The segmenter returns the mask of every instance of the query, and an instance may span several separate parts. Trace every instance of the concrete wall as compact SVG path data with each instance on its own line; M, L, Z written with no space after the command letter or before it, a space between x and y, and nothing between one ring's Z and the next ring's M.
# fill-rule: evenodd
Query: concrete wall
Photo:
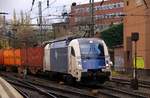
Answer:
M123 46L119 46L121 47L116 47L114 50L114 67L116 71L124 71L125 66L124 65L124 51Z

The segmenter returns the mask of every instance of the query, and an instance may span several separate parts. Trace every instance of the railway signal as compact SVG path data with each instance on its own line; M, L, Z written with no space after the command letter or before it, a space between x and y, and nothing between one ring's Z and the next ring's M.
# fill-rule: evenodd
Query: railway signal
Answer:
M134 55L134 59L135 57L134 61L134 65L133 63L134 66L133 71L133 79L131 81L131 86L134 90L138 90L138 85L137 72L137 43L136 43L139 39L139 32L133 32L131 36L132 41L134 41L134 47L135 45L134 50L135 48Z

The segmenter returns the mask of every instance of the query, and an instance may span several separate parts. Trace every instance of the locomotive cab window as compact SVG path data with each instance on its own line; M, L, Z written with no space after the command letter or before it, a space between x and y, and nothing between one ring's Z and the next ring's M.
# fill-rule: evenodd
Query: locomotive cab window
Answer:
M90 43L84 44L85 43L81 44L80 45L80 49L82 58L88 58L86 57L91 58L97 58L97 59L104 56L104 50L103 45L102 45L98 43Z
M75 52L73 47L71 47L71 55L74 56L75 56Z
M100 56L104 56L104 47L100 44L99 43L98 48L99 54Z

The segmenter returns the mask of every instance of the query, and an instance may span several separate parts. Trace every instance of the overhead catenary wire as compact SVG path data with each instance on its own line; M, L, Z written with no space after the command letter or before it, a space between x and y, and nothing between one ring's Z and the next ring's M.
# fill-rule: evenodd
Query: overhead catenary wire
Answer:
M49 8L51 8L49 7L57 1L58 0L54 0L54 1L50 3L48 7L45 8L41 11L44 11Z
M115 19L115 17L120 16L120 17L133 16L137 16L142 17L146 16L149 17L150 15L150 14L121 14L119 15L110 15L113 17L109 18L98 18L101 19ZM50 15L46 15L42 17L49 17L53 16L62 17L62 15L58 14L48 14ZM68 16L73 17L82 17L82 15L78 15L68 14ZM37 16L30 18L31 20L34 19L38 18L38 16ZM101 15L108 16L107 14L99 14ZM84 16L83 18L86 18L87 17L87 18L91 16ZM95 19L95 16L94 17Z
M54 4L57 0L55 0L53 1L49 4L49 7L46 7L45 9L42 10L42 13L44 13L44 10L51 8L51 5ZM48 15L46 16L46 15L44 17L48 17L49 16L50 17L50 16L55 16L56 17L57 16L57 17L61 17L61 15ZM35 16L36 17L30 18L32 21L33 19L37 19L38 17ZM32 3L32 4L34 4ZM46 0L45 0L46 1ZM42 2L43 3L43 2ZM61 6L60 6L61 7ZM58 7L57 7L58 8ZM58 9L57 10L58 10ZM32 10L33 11L33 10ZM61 10L60 11L61 11ZM31 11L30 11L31 12ZM43 17L43 16L42 17Z
M132 14L128 15L125 16L148 16L150 15L143 15L145 14L141 15L143 14L139 15ZM36 19L36 17L32 17L34 18L30 18L32 19ZM51 8L55 8L53 7L48 7ZM150 2L146 3L149 4ZM58 7L57 5L56 9ZM63 6L58 6L61 7ZM53 16L52 14L51 16ZM57 17L59 17L58 15ZM54 0L54 1L55 1L56 0ZM58 10L59 10L59 9L58 8ZM61 11L61 10L60 9L60 11ZM49 15L49 17L50 17L50 16Z
M44 12L46 9L50 9L51 8L52 9L52 8L58 8L55 10L58 13L59 10L60 12L63 11L60 9L61 7L63 7L63 6L57 6L55 7L55 6L51 7L52 4L54 4L57 0L52 1L49 5L49 7L44 8L42 11L44 13ZM38 5L35 6L35 1L37 1L37 0L34 0L32 1L32 10L29 11L28 13L30 13L31 14L31 12L33 12L33 9L36 9L38 7ZM69 4L64 6L68 6L68 7L71 6ZM36 19L36 17L33 18L31 18L31 21L32 19ZM47 0L42 1L43 4L45 1L47 1ZM50 15L53 16L53 15ZM60 16L57 16L60 17ZM59 8L60 7L60 8Z
M44 17L48 17L53 16L57 16L61 17L63 15L55 15L49 14L51 15L41 16ZM34 16L36 17L29 18L32 20L40 17L38 16Z
M32 9L34 5L35 0L32 0L32 5L30 10L32 11Z

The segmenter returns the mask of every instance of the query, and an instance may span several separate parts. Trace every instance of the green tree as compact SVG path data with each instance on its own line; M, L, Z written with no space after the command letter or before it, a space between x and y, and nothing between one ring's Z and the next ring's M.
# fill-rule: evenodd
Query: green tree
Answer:
M120 25L114 25L110 28L102 32L101 33L101 38L104 39L104 40L109 48L113 48L114 46L123 44L123 24L118 24Z

